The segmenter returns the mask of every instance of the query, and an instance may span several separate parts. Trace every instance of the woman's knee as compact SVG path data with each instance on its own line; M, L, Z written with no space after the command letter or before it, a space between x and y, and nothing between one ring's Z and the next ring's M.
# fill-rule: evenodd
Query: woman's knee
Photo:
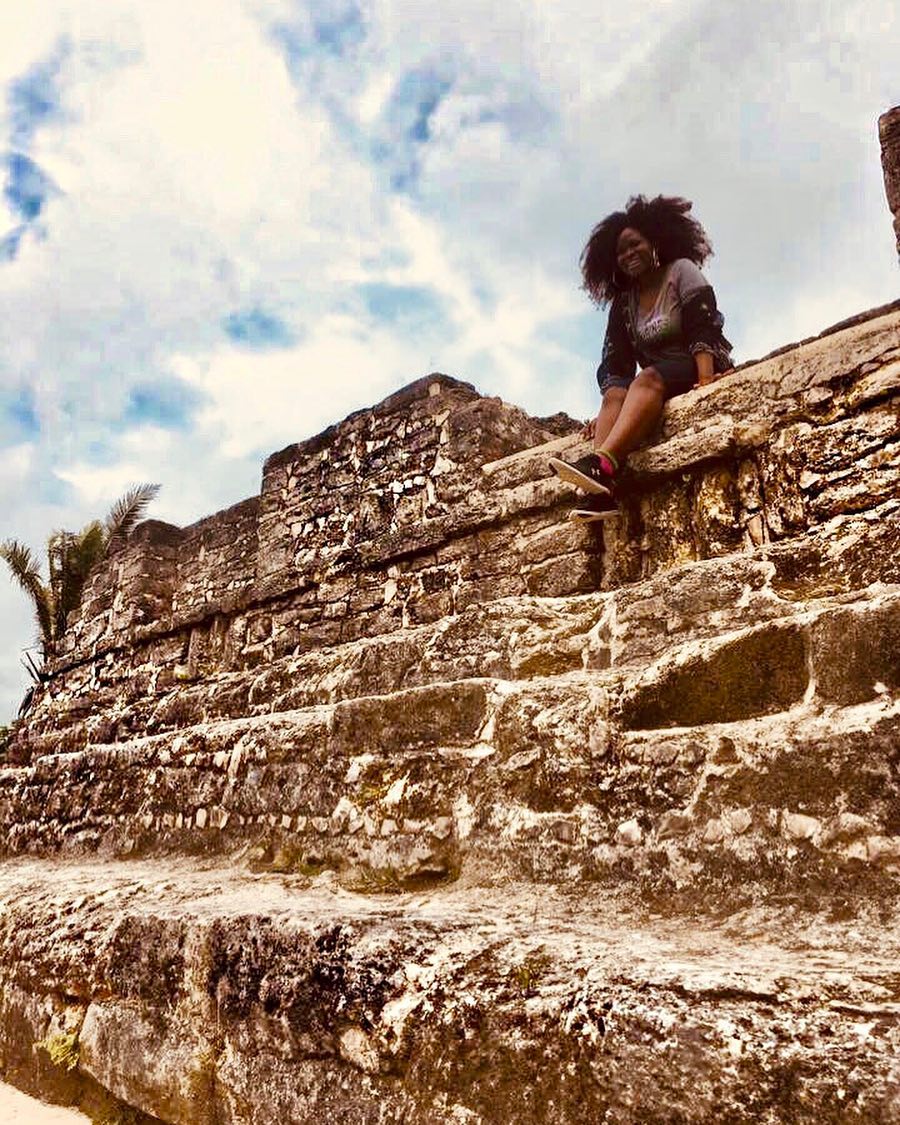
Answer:
M607 388L602 395L601 407L620 407L624 402L627 395L627 388L615 386Z
M651 389L656 391L660 394L664 395L666 390L665 382L660 374L654 367L650 366L641 370L636 376L632 385L647 389Z

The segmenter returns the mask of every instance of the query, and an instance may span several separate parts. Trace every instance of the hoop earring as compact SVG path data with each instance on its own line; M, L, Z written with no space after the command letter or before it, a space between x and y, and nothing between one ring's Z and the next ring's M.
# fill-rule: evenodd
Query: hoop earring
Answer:
M619 267L615 267L612 273L611 279L614 285L619 289L625 291L629 286L628 281L618 268Z
M659 257L658 252L655 246L652 249L652 265L654 269L659 267Z

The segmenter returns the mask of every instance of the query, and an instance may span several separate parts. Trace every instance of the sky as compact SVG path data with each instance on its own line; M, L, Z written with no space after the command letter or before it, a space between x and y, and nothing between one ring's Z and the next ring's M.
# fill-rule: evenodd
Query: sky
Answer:
M258 492L263 458L432 371L443 371L537 414L589 415L598 407L595 375L606 319L580 289L579 255L593 225L638 192L689 197L716 250L707 267L739 363L898 296L898 271L880 164L876 118L900 99L900 19L895 0L680 0L621 3L597 0L454 0L428 5L416 0L48 0L28 6L0 0L0 532L41 550L49 533L100 517L132 483L162 484L149 515L183 525ZM0 723L12 717L28 680L18 661L36 633L26 597L2 572L0 576Z

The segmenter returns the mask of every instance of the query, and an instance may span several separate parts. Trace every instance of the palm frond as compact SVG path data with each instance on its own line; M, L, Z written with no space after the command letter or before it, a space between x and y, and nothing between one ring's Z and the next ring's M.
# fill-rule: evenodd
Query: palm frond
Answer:
M28 650L25 650L20 658L22 664L31 677L33 683L38 684L42 682L46 679L46 675L34 659Z
M28 547L15 540L8 540L0 544L0 556L7 564L15 579L31 598L45 654L49 652L55 637L54 624L53 601L51 589L44 584L37 559Z
M157 484L141 484L130 489L115 503L104 521L94 520L77 533L61 530L51 534L47 541L48 581L44 583L37 559L28 547L15 540L0 543L0 557L6 561L14 577L31 598L38 621L45 659L52 654L56 642L65 632L69 616L81 603L88 579L96 563L104 557L111 546L127 538L161 487Z
M160 488L160 484L141 484L131 488L113 505L104 522L104 529L107 549L115 543L127 537L136 524L143 516L149 503L156 497Z
M80 533L56 532L48 543L48 556L50 563L57 636L61 635L66 629L69 615L79 607L91 571L95 563L103 556L105 548L105 534L102 524L95 520L84 527Z
M22 544L15 540L8 540L0 544L0 558L4 559L18 582L29 594L35 585L42 585L40 566L35 556L27 545Z

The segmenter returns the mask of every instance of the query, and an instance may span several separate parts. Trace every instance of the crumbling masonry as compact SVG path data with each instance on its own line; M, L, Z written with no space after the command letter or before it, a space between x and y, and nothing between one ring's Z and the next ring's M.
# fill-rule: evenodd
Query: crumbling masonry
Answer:
M656 441L633 458L625 515L597 533L566 522L572 494L547 470L547 455L581 452L576 425L564 417L536 420L445 375L431 375L266 462L260 495L183 530L151 521L96 575L44 689L0 772L0 814L6 858L0 866L0 1062L8 1081L93 1111L176 1125L303 1123L899 1122L900 807L900 302L860 316L670 403Z

